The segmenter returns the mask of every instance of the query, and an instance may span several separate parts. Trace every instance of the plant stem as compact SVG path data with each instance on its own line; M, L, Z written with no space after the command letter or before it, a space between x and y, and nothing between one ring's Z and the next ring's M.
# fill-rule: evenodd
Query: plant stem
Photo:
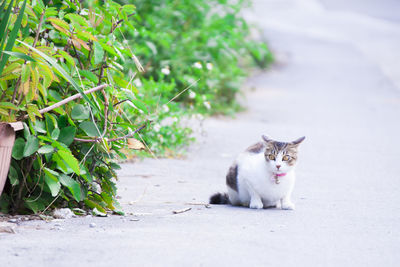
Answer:
M22 191L25 185L27 188L29 192L28 184L27 186L26 179L26 174L30 174L29 173L31 170L34 162L36 158L36 155L32 156L34 157L29 157L30 161L28 166L27 166L25 174L22 171L23 181L20 185L18 192L18 195L16 200L15 205L13 208L13 213L16 213L19 208L21 200L22 200Z
M72 44L73 49L77 58L79 63L82 70L84 69L84 67L80 59L80 56L77 51L74 44L71 42Z
M103 133L103 137L106 133L108 124L108 111L109 105L107 96L104 90L101 90L102 93L104 98L104 122Z
M35 47L36 47L37 42L39 37L40 31L43 21L44 16L46 9L44 9L41 15L39 24L37 30L35 38L32 46Z

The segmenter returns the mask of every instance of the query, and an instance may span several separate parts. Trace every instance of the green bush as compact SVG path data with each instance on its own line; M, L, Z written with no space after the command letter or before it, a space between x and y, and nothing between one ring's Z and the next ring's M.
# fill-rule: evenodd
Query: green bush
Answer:
M142 86L144 91L152 91L155 95L160 94L164 101L172 98L189 86L192 86L177 99L188 107L192 108L197 112L209 114L226 113L237 110L238 106L235 98L245 77L248 73L248 67L255 62L261 67L266 67L272 58L270 53L265 44L249 40L249 28L245 20L241 17L240 12L244 5L244 1L211 0L207 1L175 0L136 0L137 11L134 24L137 30L133 34L131 44L135 49L135 53L145 65L145 71L141 77L147 79L151 77L157 82L161 81L172 84L171 90L160 92L155 91L153 87Z
M77 2L54 1L46 6L41 0L36 0L33 6L31 1L27 1L25 12L21 7L26 3L9 1L3 2L0 12L1 16L0 29L5 31L1 41L12 40L14 33L17 40L12 50L2 45L0 51L6 50L1 59L5 64L0 76L0 121L24 120L24 130L18 134L13 151L8 183L1 198L1 211L6 212L39 212L55 206L87 207L102 215L108 210L120 212L119 204L116 200L116 171L118 167L117 160L126 156L119 151L127 146L123 137L139 128L143 123L136 120L131 123L124 114L124 108L128 102L134 104L136 109L146 110L144 104L134 96L138 91L129 81L124 69L124 58L135 57L124 43L121 34L117 32L118 28L129 20L128 16L136 9L131 5L122 6L109 0L101 4L94 2L90 8L83 6ZM39 110L56 103L67 97L102 84L108 84L104 89L85 96L83 100L72 101L41 115ZM21 30L16 27L20 20Z

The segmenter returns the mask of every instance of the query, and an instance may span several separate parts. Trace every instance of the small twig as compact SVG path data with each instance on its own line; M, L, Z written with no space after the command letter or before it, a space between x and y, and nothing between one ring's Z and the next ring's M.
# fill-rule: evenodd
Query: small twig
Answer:
M41 213L42 214L44 214L48 209L49 208L50 208L53 203L59 198L62 191L59 192L59 193L54 199Z
M110 33L114 32L114 31L118 26L118 25L124 21L124 19L121 19L117 21L113 26L110 32ZM128 17L128 18L136 14L137 13L133 13L126 16Z
M116 106L121 104L127 101L131 101L129 99L126 99L122 100L113 105L113 107L117 107Z
M104 140L104 141L111 142L122 140L123 140L132 136L147 126L147 124L144 124L133 132L121 137L114 138L110 139L105 138L97 137L91 139L75 138L73 139L76 141L90 143L98 143Z
M173 211L173 214L178 214L186 212L191 210L193 208L184 208L186 209L177 210Z
M103 59L101 64L99 76L98 83L98 85L101 84L101 81L103 77L104 71L104 69L106 65L105 63L106 59L106 53L104 53Z
M168 101L165 105L167 105L178 97L194 85L200 80L200 78L198 79L183 90L178 94Z
M73 45L73 41L72 43L71 41L73 49L77 58L79 63L82 70L84 69L84 67L80 59L80 56L77 51L74 44Z
M93 71L93 72L99 70L100 68L101 67L90 70ZM104 65L104 68L109 68L109 66L108 65Z
M188 202L190 203L184 203L187 205L191 205L204 206L206 208L211 208L211 205L207 203L194 203Z
M91 63L91 59L93 54L93 41L90 40L89 43L90 50L88 52L87 60L87 64L86 68L88 68L89 67Z
M21 80L21 76L20 76L17 81L15 85L15 87L13 93L11 103L14 103L15 99L16 99L16 95L20 85Z

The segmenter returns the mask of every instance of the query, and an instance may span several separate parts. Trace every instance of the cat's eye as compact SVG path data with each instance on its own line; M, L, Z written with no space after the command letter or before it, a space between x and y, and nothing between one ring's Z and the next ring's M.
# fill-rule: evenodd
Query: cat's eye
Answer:
M269 160L275 160L275 156L271 154L268 155Z
M288 155L284 155L282 159L284 161L288 161L290 158L290 156Z

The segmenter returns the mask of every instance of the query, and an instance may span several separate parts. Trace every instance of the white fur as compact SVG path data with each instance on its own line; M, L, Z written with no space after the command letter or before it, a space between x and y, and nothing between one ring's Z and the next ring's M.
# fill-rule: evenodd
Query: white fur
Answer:
M238 165L238 174L237 176L238 192L235 191L228 186L228 194L230 201L233 205L242 205L257 209L265 208L271 206L279 206L283 209L294 210L295 206L291 201L291 194L294 188L295 180L294 166L287 165L285 161L282 161L282 154L278 154L275 161L266 161L264 154L264 152L256 153L245 152L240 154L236 161ZM279 177L279 185L275 181L275 173L286 173L286 175ZM276 165L281 165L278 171Z

